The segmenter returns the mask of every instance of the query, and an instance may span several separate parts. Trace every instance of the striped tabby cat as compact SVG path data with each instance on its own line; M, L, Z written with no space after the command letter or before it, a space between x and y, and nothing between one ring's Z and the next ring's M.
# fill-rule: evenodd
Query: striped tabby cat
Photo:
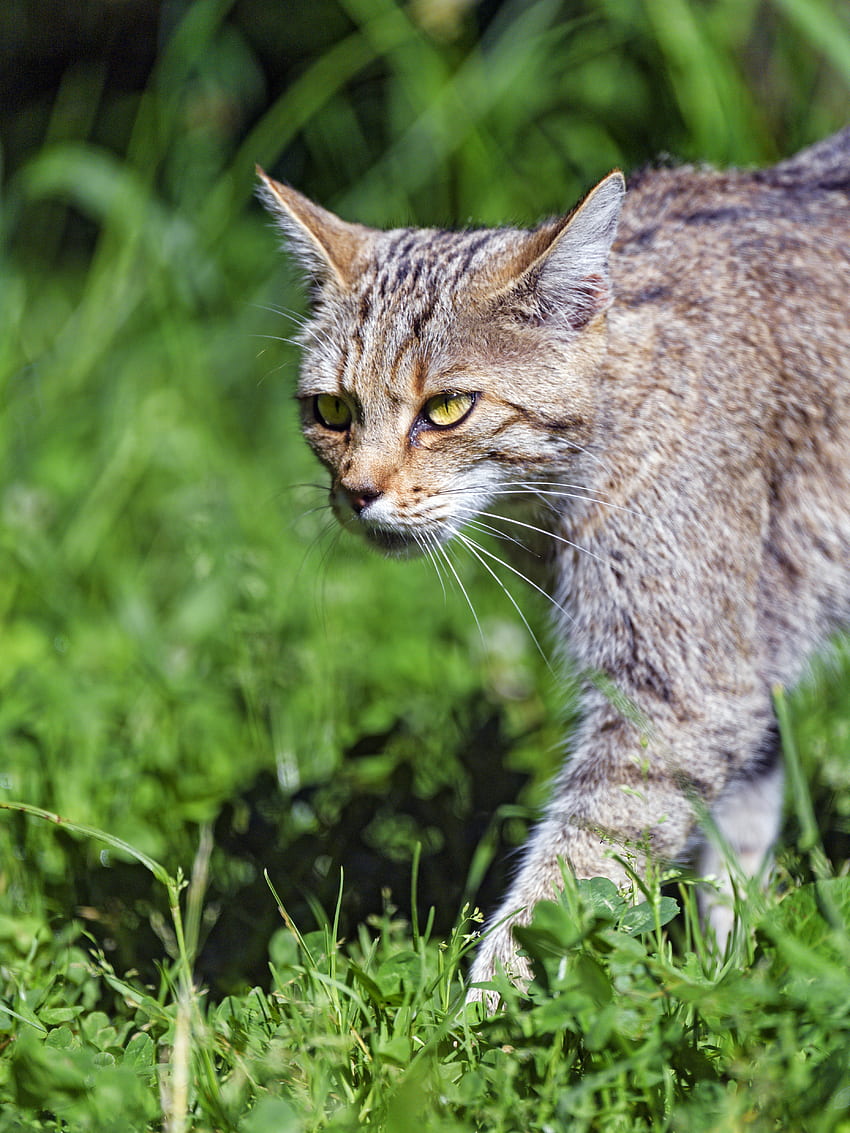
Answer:
M510 930L559 886L563 861L578 875L626 879L611 852L675 859L688 848L697 816L710 807L716 836L703 842L701 868L723 875L725 841L746 876L760 871L777 832L783 788L770 689L797 680L811 651L850 614L850 134L850 129L767 171L721 173L691 168L645 172L627 185L617 171L601 181L572 213L529 230L374 230L340 219L262 173L262 196L315 285L312 316L304 328L300 399L305 437L330 474L330 504L340 523L390 555L440 554L452 538L476 548L470 534L505 519L506 547L547 536L546 587L556 612L556 633L587 679L582 724L507 896L479 946L471 980L484 985L500 965L520 983L530 975ZM721 940L731 925L729 902L715 899L710 915Z

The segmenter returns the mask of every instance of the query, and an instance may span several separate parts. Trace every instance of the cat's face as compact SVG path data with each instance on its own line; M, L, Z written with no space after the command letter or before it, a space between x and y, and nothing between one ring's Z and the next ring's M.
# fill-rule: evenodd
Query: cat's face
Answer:
M344 223L287 188L264 178L264 195L318 285L311 318L299 335L304 349L298 393L305 437L331 475L330 502L339 521L387 553L401 555L429 550L445 542L498 496L522 493L524 484L541 481L562 469L587 440L593 413L592 376L604 343L604 311L608 305L607 258L622 195L622 177L612 174L574 215L533 231L489 230L454 233L429 230L376 231Z

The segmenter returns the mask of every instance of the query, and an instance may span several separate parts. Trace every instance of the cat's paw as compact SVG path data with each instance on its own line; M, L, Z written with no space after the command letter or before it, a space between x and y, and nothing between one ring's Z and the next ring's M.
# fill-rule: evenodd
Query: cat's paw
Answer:
M487 1013L492 1014L498 1009L501 999L499 991L492 987L483 987L475 985L492 984L497 975L503 975L521 991L525 991L534 976L527 959L518 952L518 945L514 939L512 930L516 920L500 925L483 936L469 975L470 986L467 995L467 1002L481 1002Z

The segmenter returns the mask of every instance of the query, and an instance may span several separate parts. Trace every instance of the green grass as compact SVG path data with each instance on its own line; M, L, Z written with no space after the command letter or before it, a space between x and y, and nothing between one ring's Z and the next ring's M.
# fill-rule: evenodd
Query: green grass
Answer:
M268 948L272 983L210 1004L192 983L191 973L209 844L199 853L185 896L187 930L177 901L183 880L144 860L167 888L173 916L173 953L156 988L117 975L103 953L84 949L71 932L51 944L54 958L48 975L38 962L46 943L19 931L18 996L5 1010L15 1030L3 1082L8 1104L0 1129L116 1128L144 1128L163 1117L166 1129L312 1130L316 1129L615 1130L847 1129L850 1026L850 880L830 878L789 890L781 901L756 899L738 926L742 934L724 962L702 940L692 888L680 883L677 901L649 881L642 903L627 904L608 880L568 883L562 902L542 904L521 938L538 974L524 1001L505 983L503 1013L483 1020L477 1006L464 1006L459 966L476 924L464 920L445 942L395 917L390 905L342 949L336 921L303 935L280 904L281 927ZM682 906L674 945L664 930ZM111 1014L95 1008L106 998L114 1004Z
M795 784L774 886L744 904L737 949L724 960L701 939L690 880L648 882L643 905L628 911L599 882L569 888L561 905L543 907L524 940L539 976L526 1003L508 991L503 1015L484 1021L462 1003L478 885L498 856L520 841L556 764L569 707L510 606L471 560L462 568L485 631L483 644L461 595L443 592L426 564L386 562L326 531L319 474L299 438L291 396L297 357L276 307L303 309L303 299L252 196L255 160L351 217L377 224L527 221L568 208L597 175L669 152L681 158L763 163L845 124L850 30L841 8L814 0L557 4L552 0L503 6L479 36L469 14L427 31L421 5L359 0L325 4L322 47L309 54L310 19L294 4L282 45L304 34L287 88L264 93L254 43L232 4L201 0L169 38L142 98L105 97L94 73L69 71L33 151L9 154L0 212L0 462L0 1130L410 1130L850 1130L847 837L850 819L850 662L844 645L789 702L785 736ZM545 615L534 594L515 591L536 627Z

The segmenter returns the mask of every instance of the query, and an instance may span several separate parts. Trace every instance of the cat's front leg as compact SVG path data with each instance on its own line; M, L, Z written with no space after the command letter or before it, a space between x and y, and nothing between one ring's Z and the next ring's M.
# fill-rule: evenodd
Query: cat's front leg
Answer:
M586 705L583 725L576 749L556 782L543 818L533 831L523 851L520 867L498 911L489 920L470 973L470 999L482 999L491 1011L498 1005L498 996L473 985L491 981L497 971L503 971L520 988L526 987L532 974L525 958L518 954L512 928L529 922L538 901L555 898L562 885L562 869L567 868L578 877L607 876L619 886L627 881L625 870L614 858L629 838L637 842L647 828L649 813L635 794L623 790L627 785L634 791L645 777L646 751L642 748L640 731L635 723L625 719L595 691L596 712ZM660 798L653 808L661 817L670 809Z
M712 806L735 771L735 754L755 749L767 725L770 699L755 693L746 696L721 719L690 717L686 726L668 704L657 712L658 724L652 729L622 715L596 692L575 751L560 776L544 816L525 846L521 866L502 904L488 924L470 973L470 998L483 1000L492 1011L499 999L493 991L473 986L489 982L500 969L521 988L532 976L527 962L517 951L513 927L528 922L538 901L553 898L562 886L562 868L567 867L578 879L604 875L620 886L628 882L627 873L616 857L628 857L641 872L648 854L662 862L674 859L683 852L695 821L695 805Z
M606 876L619 885L625 885L628 879L625 870L612 858L618 847L598 835L549 814L533 833L524 851L523 863L504 901L489 921L478 947L470 973L468 1001L482 1001L490 1013L498 1009L499 997L495 991L474 986L492 981L497 972L503 972L521 991L526 989L533 976L528 960L519 951L513 931L516 926L529 923L538 901L555 898L562 885L562 868L570 869L579 877Z

